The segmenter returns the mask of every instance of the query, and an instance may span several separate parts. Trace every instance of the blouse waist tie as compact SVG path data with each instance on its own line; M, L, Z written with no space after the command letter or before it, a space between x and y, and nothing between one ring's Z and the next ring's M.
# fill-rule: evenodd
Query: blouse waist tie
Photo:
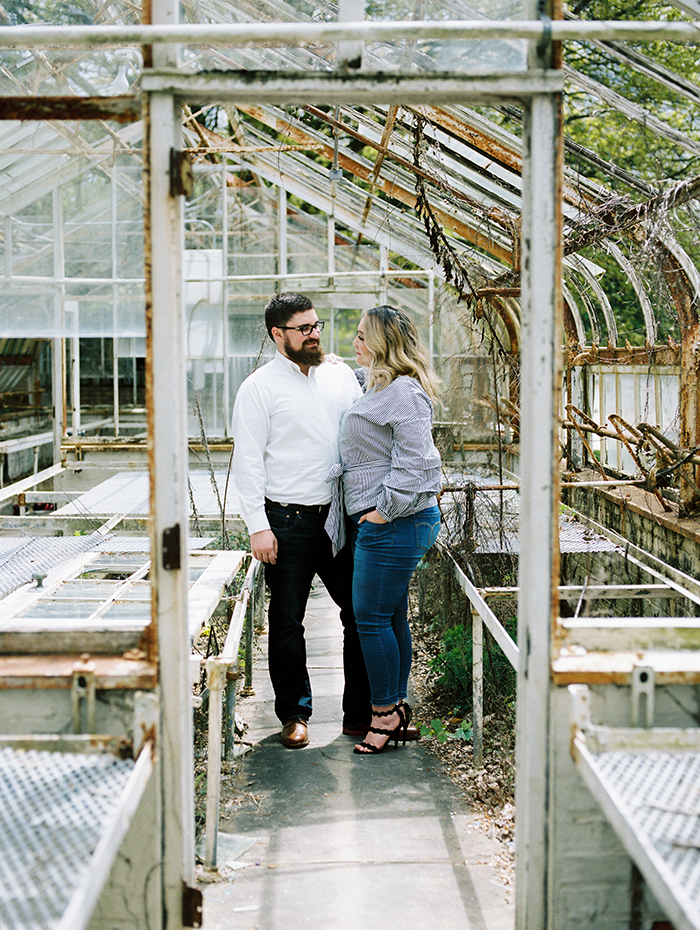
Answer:
M341 478L344 472L353 470L386 465L386 461L381 461L363 462L344 466L339 463L333 465L325 479L325 483L332 483L330 509L324 525L325 530L331 540L334 558L346 543L346 533L341 482Z

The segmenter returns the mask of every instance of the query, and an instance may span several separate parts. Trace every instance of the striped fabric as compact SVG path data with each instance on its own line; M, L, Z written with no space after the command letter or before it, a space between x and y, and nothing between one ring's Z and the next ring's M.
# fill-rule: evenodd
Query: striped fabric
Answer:
M346 510L350 515L375 508L388 521L414 514L436 504L435 495L441 488L440 457L432 438L432 405L430 399L417 381L407 376L400 376L381 390L371 389L353 404L342 418L340 433L340 450L343 469L342 482Z

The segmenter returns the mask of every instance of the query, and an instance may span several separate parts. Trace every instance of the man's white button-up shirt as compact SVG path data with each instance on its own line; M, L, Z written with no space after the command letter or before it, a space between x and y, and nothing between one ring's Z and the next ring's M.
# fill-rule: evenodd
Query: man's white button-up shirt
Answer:
M232 425L234 443L233 472L242 515L251 534L270 528L264 506L265 497L280 503L323 504L330 502L331 490L325 480L332 465L340 461L338 444L339 426L342 415L363 393L351 368L343 363L325 362L303 374L298 365L277 351L273 359L250 375L239 388L234 406Z

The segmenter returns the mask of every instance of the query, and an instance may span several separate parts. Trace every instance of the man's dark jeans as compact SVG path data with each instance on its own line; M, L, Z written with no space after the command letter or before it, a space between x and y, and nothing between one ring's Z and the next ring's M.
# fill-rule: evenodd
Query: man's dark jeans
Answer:
M278 553L276 565L265 565L266 581L270 591L269 616L269 669L275 695L275 713L282 723L297 716L308 720L312 712L312 693L306 662L306 649L303 620L313 578L318 574L339 609L343 632L343 657L345 682L342 704L344 725L369 723L371 715L369 684L352 607L352 548L348 543L333 559L330 539L324 529L325 513L311 512L267 502L266 509L271 528L278 540Z

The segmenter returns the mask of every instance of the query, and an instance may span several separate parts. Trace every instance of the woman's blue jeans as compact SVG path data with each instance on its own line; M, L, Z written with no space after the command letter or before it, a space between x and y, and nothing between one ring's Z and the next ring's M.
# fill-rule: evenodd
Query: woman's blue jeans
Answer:
M440 527L440 512L438 507L430 507L416 514L384 524L377 524L366 521L359 523L361 514L352 515L349 524L354 542L353 607L370 683L372 705L389 706L406 697L412 657L412 644L408 616L408 589L410 580L419 561L436 541Z

